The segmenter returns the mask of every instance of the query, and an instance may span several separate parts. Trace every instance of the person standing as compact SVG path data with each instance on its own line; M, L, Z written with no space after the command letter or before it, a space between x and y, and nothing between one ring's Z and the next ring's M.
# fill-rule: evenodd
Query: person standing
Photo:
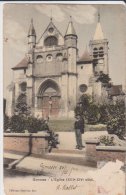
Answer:
M81 150L84 146L82 144L82 135L84 132L84 120L81 116L77 115L79 116L76 116L76 120L74 125L76 140L76 144L77 142L76 149L77 149Z

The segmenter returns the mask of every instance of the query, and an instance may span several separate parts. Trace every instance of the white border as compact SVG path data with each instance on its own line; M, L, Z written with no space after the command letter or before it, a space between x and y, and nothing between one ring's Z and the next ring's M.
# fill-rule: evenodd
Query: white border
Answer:
M125 2L123 1L17 1L19 2L15 1L5 1L7 2L2 2L2 4L10 3L11 4L27 3L32 4L39 4L37 3L46 4L55 4L53 3L58 4L121 4L125 5Z
M26 1L7 1L5 2L1 2L0 5L0 108L1 112L0 119L0 195L5 195L3 184L3 5L6 4L26 4L24 3L33 4L67 4L101 4L111 4L116 5L114 4L120 5L118 4L125 5L126 7L126 3L123 1L59 1L61 2L55 1L30 1L32 2Z
M0 112L1 110L0 119L0 195L3 195L4 194L3 187L3 3L1 3L0 6Z

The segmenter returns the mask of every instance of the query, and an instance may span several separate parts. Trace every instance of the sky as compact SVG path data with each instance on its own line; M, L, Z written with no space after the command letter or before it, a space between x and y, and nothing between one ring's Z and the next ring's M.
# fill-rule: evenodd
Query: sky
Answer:
M103 29L104 37L108 39L109 43L109 74L114 84L124 84L126 75L126 19L126 5L81 5L77 4L73 5L67 4L36 4L28 3L16 4L18 3L11 4L8 3L4 5L3 21L3 56L4 64L3 62L4 70L4 97L8 96L7 95L8 86L13 79L13 74L11 68L21 61L24 57L27 52L28 46L27 44L28 40L27 36L31 18L33 18L34 25L36 32L38 41L39 39L48 25L50 21L50 17L53 17L53 22L64 37L66 30L71 15L76 32L78 36L78 41L79 57L84 53L85 48L89 46L89 41L93 39L98 18L98 9L100 12L100 18L102 29Z

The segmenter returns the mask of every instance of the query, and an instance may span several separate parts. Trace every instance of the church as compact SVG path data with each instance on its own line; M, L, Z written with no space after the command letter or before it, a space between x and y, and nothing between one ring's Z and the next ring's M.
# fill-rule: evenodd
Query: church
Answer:
M92 96L102 96L102 87L100 82L96 82L96 77L101 71L106 74L109 74L108 65L108 40L104 36L101 25L100 20L100 15L98 15L98 21L96 27L94 36L92 40L90 40L89 45L90 50L86 49L82 56L80 58L79 56L77 43L79 38L76 33L73 22L71 17L65 32L64 36L58 29L51 18L49 23L47 27L39 39L37 38L36 31L34 27L33 20L31 22L28 33L28 51L26 55L22 61L12 68L14 77L14 85L12 103L12 107L14 108L18 100L18 97L22 94L26 94L26 98L27 104L31 109L32 114L35 116L39 116L44 118L48 117L53 118L74 118L74 109L81 95L84 93L88 94Z

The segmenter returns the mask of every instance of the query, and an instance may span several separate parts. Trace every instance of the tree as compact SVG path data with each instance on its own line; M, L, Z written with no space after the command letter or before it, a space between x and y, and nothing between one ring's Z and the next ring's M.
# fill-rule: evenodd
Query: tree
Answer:
M125 133L125 103L123 99L119 99L115 101L113 101L106 103L101 104L97 104L92 100L89 98L91 97L85 94L80 98L80 101L77 105L75 109L75 115L80 115L87 119L87 122L90 124L102 123L107 125L107 130L109 134L113 134L117 135L122 140Z
M5 113L4 118L4 130L6 133L6 130L10 128L10 119Z
M81 115L85 116L85 115L87 111L91 101L91 97L89 95L85 94L83 94L80 98L80 100L77 104L75 110L75 115Z
M116 103L113 104L109 106L108 110L108 114L107 129L109 134L113 134L117 135L120 139L124 139L123 138L125 131L125 105L124 100L117 100Z
M30 114L30 108L27 104L26 99L26 94L21 93L17 99L17 102L15 108L15 112L16 112L20 115L25 115L26 116Z
M104 87L110 87L111 86L110 81L111 79L108 74L104 74L101 70L100 73L96 81L97 82L101 82L102 83Z
M99 109L97 105L95 104L91 98L92 97L86 94L83 94L80 98L80 100L75 109L75 115L80 115L84 117L87 121L88 123L92 124L96 124L98 122L99 118Z

